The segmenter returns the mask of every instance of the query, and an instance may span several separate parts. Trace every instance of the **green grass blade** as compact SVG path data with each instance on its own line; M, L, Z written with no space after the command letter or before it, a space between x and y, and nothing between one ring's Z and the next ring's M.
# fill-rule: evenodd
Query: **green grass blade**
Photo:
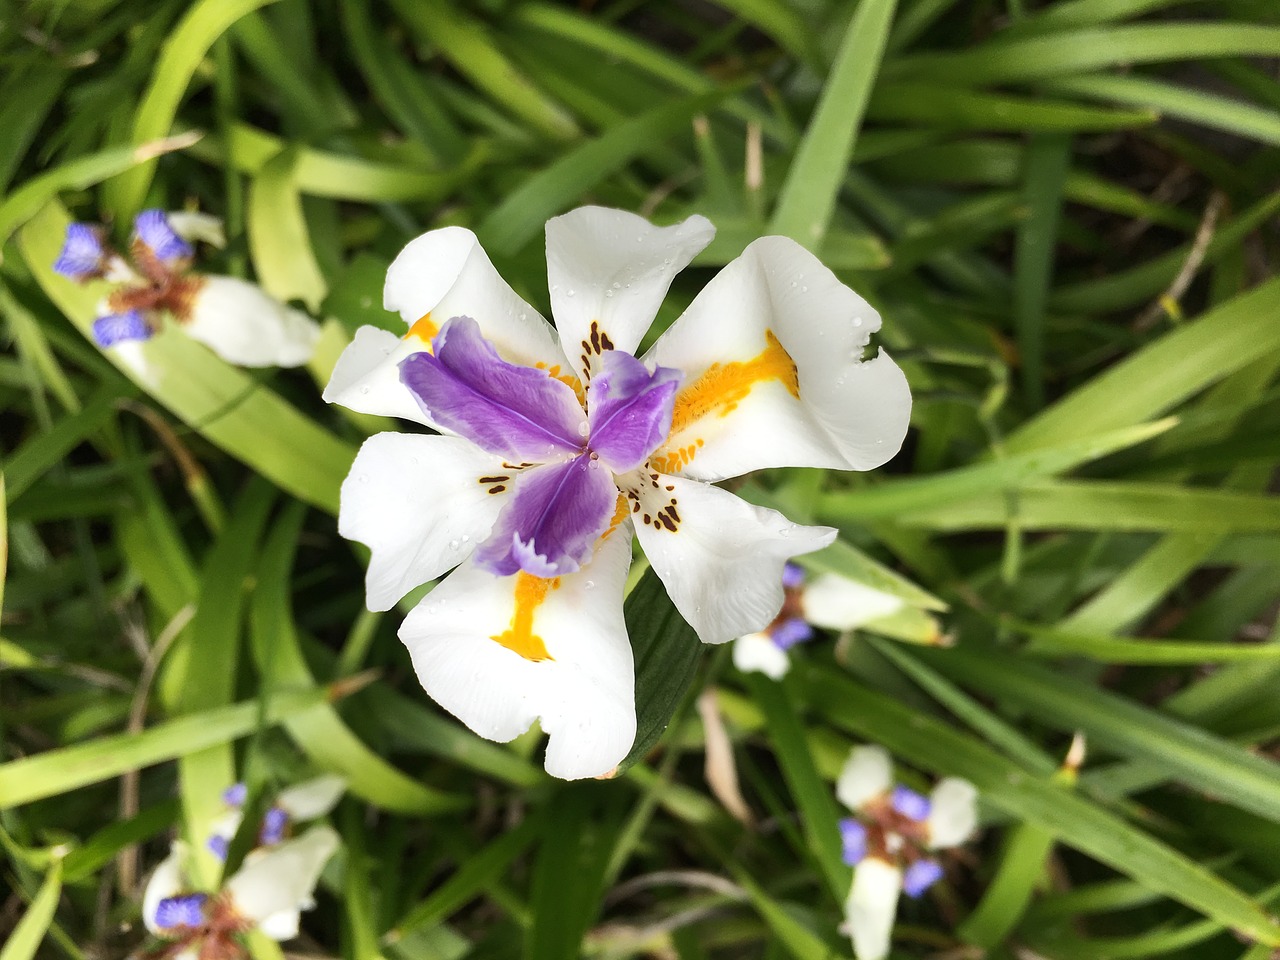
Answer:
M834 213L837 196L850 160L884 49L897 0L863 0L856 9L809 125L791 163L770 224L770 233L789 236L813 250L819 249Z
M59 856L53 862L38 892L0 950L0 960L33 960L53 920L62 890L63 861Z

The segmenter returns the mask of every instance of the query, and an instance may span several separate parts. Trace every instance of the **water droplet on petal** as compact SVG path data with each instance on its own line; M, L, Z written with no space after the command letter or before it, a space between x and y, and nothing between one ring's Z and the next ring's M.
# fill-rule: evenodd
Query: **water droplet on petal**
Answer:
M362 395L366 395L370 393L371 388L367 385L361 387L360 391Z
M357 477L358 482L365 484L369 483L369 479L368 475L362 474Z
M862 325L863 321L861 317L855 317L852 322L854 327L858 327Z
M606 289L605 294L606 298L613 298L614 293L612 289Z
M469 535L463 534L460 541L464 544L469 543L470 539Z
M593 580L587 580L584 584L584 589L589 590L593 589L595 585Z
M801 292L803 293L807 293L809 289L807 285L801 287Z
M568 290L567 291L567 296L571 297L575 297L576 292L574 289L570 289Z
M577 431L580 436L584 438L588 436L589 432L589 423L584 420L577 425Z
M797 282L793 280L790 283L791 288L796 288L798 284L797 283Z
M449 541L449 548L455 551L459 549L460 545L459 540L455 539Z
M621 283L616 281L612 283L612 287L614 290L621 289Z

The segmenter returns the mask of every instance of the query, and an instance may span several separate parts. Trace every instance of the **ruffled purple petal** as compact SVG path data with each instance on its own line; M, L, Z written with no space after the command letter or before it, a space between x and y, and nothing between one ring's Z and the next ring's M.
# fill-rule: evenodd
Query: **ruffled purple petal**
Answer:
M173 230L164 212L157 209L149 209L139 214L135 221L135 231L138 237L160 261L166 262L190 258L194 255L194 249Z
M586 446L587 421L572 389L540 369L510 364L500 358L492 344L483 338L474 319L456 316L447 322L433 341L433 353L417 353L400 362L400 377L427 416L438 425L476 443L485 450L512 460L538 463L581 452Z
M902 785L896 785L893 790L891 796L891 807L901 815L917 822L923 822L928 818L931 807L930 801L923 795Z
M267 845L277 844L284 840L289 820L288 814L281 808L272 806L264 815L259 834L259 839L262 844Z
M161 899L157 905L154 920L156 926L162 929L168 929L184 927L198 927L204 923L204 905L208 898L204 893L193 893Z
M628 472L642 465L653 451L666 440L671 428L674 397L683 375L676 369L659 367L652 373L636 358L624 352L611 350L601 355L601 369L592 377L587 395L590 412L590 447L616 473Z
M149 339L154 332L140 311L130 309L122 313L105 315L96 319L91 326L94 338L101 347L106 348L122 342Z
M798 588L803 584L805 577L805 572L803 567L791 562L787 562L784 567L782 578L784 589L794 589Z
M839 821L839 826L842 844L842 854L843 862L850 866L856 866L867 855L867 828L859 821L852 818L846 818Z
M53 265L53 270L62 275L78 280L85 280L101 276L106 255L99 229L86 224L72 222L67 226L64 244L59 255Z
M907 867L903 875L903 890L909 897L918 898L944 876L942 868L935 860L918 860Z
M776 646L783 650L788 650L797 644L812 639L814 632L812 628L804 619L797 617L792 617L781 621L771 628L769 632L772 640Z
M535 576L547 578L574 572L589 561L597 538L606 530L615 511L618 492L610 471L588 454L565 463L551 464L531 470L523 476L510 502L503 508L489 538L478 547L474 558L481 567L501 577L523 570Z

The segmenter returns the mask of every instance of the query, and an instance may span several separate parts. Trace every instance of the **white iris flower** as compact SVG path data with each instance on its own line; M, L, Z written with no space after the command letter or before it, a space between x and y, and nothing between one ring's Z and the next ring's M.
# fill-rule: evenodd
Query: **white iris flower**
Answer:
M834 529L800 526L710 484L768 467L801 466L863 470L881 465L899 449L909 421L910 393L902 372L884 352L862 359L880 316L805 249L785 237L760 238L716 276L647 354L634 355L675 275L711 241L714 228L701 216L664 228L622 211L587 206L547 222L546 236L553 328L500 278L472 232L457 226L430 231L410 243L388 270L383 304L406 321L406 335L362 327L336 367L324 397L359 412L401 417L433 428L443 435L383 433L365 442L343 487L339 530L372 549L366 587L369 608L386 611L412 589L458 568L413 610L399 631L426 692L484 738L508 742L538 721L549 736L546 770L564 779L606 775L626 756L635 738L634 669L621 609L634 532L676 607L706 643L721 643L765 627L782 608L784 562L832 542Z
M932 852L962 844L971 837L977 825L976 790L966 779L944 777L927 797L893 781L892 760L886 751L877 746L859 746L852 751L837 781L837 797L857 816L840 821L844 861L855 868L852 887L845 907L845 924L858 960L882 960L888 953L900 893L917 899L944 874Z

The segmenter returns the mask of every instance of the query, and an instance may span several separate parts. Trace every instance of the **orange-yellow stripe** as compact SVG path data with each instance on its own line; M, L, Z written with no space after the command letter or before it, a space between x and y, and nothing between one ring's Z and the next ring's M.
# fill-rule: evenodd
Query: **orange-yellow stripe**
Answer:
M439 332L439 327L431 320L431 313L427 312L416 321L412 325L404 338L415 337L429 345L434 338Z
M756 384L770 380L779 380L793 397L799 397L798 373L794 361L771 331L765 330L766 348L751 360L712 365L695 381L680 391L674 403L671 435L675 435L693 423L713 413L726 416L744 400Z
M499 635L493 635L491 639L528 660L536 662L552 659L541 637L533 632L533 625L537 609L544 601L549 591L559 588L560 578L547 579L537 577L522 571L515 575L515 608L508 629Z

